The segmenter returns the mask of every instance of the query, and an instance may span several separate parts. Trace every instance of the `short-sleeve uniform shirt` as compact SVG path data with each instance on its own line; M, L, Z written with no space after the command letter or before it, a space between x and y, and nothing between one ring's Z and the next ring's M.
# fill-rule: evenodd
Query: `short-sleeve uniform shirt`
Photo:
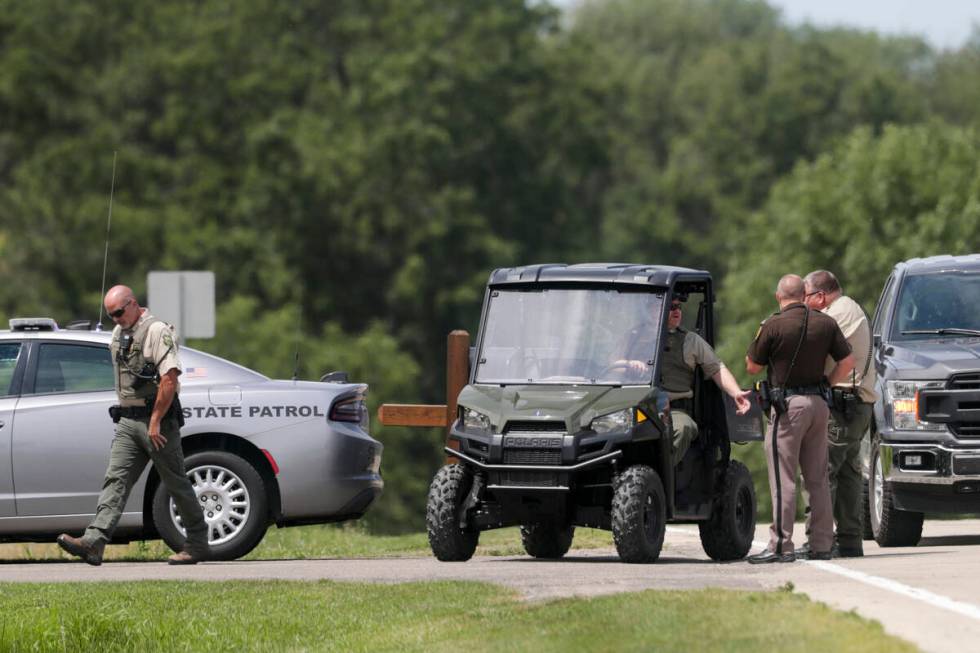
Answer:
M823 377L825 361L829 355L834 361L840 361L851 353L850 347L834 319L818 311L808 309L801 303L794 303L787 306L764 322L747 352L749 358L757 364L768 366L768 377L771 384L791 387L817 385ZM790 365L800 340L805 317L808 313L806 334L791 370Z
M841 295L822 311L835 320L852 349L855 359L855 365L853 373L838 386L850 388L854 384L862 401L869 403L875 402L879 394L875 391L876 373L872 360L872 337L869 323L866 315L859 304L849 297ZM825 366L825 372L832 370L835 363L829 358Z
M145 359L156 364L158 373L161 377L172 369L176 369L178 374L182 374L182 367L179 357L177 337L174 327L162 321L157 321L149 326L143 348L143 354ZM141 317L136 326L153 317L147 310ZM178 382L177 391L181 389Z

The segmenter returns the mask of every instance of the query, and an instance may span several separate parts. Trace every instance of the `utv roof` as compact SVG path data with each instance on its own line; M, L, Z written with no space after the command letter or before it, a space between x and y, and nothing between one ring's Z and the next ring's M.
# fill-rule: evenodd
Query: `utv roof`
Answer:
M623 263L587 263L570 265L562 263L555 264L540 264L511 268L503 268L495 270L491 273L488 285L497 286L516 284L569 283L617 283L669 287L678 279L701 280L710 279L710 272L680 267Z
M959 255L961 256L942 255L925 258L915 258L896 264L896 270L904 269L906 272L915 274L922 273L928 273L944 271L955 271L968 269L972 270L980 269L980 254Z

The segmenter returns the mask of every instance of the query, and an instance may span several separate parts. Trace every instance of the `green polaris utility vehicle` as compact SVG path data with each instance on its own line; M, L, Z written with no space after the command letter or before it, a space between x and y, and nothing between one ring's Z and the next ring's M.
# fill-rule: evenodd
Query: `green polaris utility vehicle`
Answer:
M715 560L740 559L749 551L755 530L756 504L752 480L745 466L731 458L731 441L762 440L762 419L756 401L748 415L736 416L734 402L698 371L692 393L685 406L697 423L699 434L677 465L672 464L671 411L666 392L658 387L671 299L686 301L684 329L695 332L714 345L713 292L710 273L676 267L618 264L549 264L495 270L488 281L477 342L471 358L469 383L458 396L458 416L451 428L449 453L459 461L440 468L431 484L427 506L427 530L433 554L442 561L464 561L473 555L481 530L519 525L525 551L537 558L560 558L569 550L576 525L611 530L621 560L632 563L656 562L662 548L666 522L697 523L705 552Z

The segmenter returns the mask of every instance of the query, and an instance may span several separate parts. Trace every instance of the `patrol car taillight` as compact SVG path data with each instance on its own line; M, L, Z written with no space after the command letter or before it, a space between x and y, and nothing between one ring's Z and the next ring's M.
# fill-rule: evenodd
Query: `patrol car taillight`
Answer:
M369 421L368 412L362 393L350 396L343 397L334 402L329 412L329 419L336 421L343 422L359 423L367 431Z

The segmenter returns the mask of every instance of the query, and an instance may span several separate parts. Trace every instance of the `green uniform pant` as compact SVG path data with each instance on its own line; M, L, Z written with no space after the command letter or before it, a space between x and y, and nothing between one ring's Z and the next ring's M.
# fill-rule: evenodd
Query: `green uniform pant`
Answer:
M185 471L179 428L174 420L164 419L161 424L161 432L168 441L161 450L154 449L148 437L148 419L123 418L116 424L115 435L111 447L108 466L95 517L86 530L82 539L89 544L101 539L109 543L133 486L148 462L152 462L164 485L175 502L187 535L185 549L194 553L207 551L207 527L200 504Z
M861 470L860 449L863 436L869 427L872 414L872 403L859 403L854 411L847 417L837 411L832 411L828 427L829 459L828 470L834 519L836 524L835 539L840 547L858 549L863 548L863 480ZM809 506L807 510L807 532L809 532Z
M673 410L671 413L673 432L672 465L675 466L681 461L691 444L698 434L698 428L696 423L692 417L685 412L680 410Z

